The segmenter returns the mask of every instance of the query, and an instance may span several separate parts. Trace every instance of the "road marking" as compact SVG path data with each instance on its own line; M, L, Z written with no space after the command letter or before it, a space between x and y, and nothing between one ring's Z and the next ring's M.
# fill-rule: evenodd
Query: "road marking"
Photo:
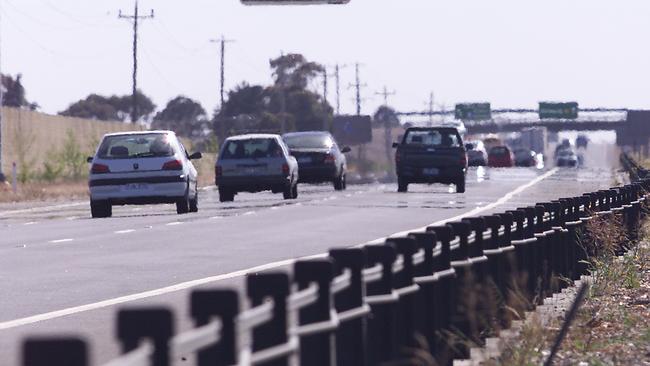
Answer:
M158 296L220 281L244 276L250 273L260 272L279 267L291 265L298 259L311 259L324 257L328 253L323 253L305 257L283 260L254 267L233 272L185 282L157 289L115 298L93 303L35 315L0 323L0 330L9 329L80 313L99 309L137 300ZM474 209L466 213L428 225L433 226L443 225L449 222L459 220L465 217L476 215L481 212L494 208L505 203L518 194L556 173L559 169L555 168L508 193L494 202ZM391 235L388 237L403 236L409 233L423 230L427 227L405 231ZM370 241L360 246L383 243L387 237Z
M183 222L178 222L178 221L176 222L171 222L164 225L168 226L172 226L181 225L182 223Z
M75 239L70 238L66 238L64 239L52 240L48 242L51 243L55 244L57 243L70 242L74 240Z
M135 229L125 229L127 230L121 230L113 232L116 234L125 234L133 232L135 232Z
M33 221L31 222L29 222L22 224L26 226L29 225L33 225L37 223L38 222Z
M245 216L257 214L256 213L255 211L249 211L244 213L243 212L242 216Z
M65 208L75 207L88 204L85 202L81 202L77 203L65 204L49 206L44 206L32 208L9 211L0 212L0 217L7 216L15 214L28 213L43 212Z

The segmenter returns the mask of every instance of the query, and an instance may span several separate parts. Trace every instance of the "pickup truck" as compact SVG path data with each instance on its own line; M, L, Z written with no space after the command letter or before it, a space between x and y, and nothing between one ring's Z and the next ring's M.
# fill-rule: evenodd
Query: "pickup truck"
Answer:
M409 183L421 183L430 184L434 183L455 184L457 193L464 193L467 169L467 154L461 136L456 128L448 127L413 127L407 129L401 141L393 144L396 149L395 159L396 163L396 171L398 179L398 192L407 192Z

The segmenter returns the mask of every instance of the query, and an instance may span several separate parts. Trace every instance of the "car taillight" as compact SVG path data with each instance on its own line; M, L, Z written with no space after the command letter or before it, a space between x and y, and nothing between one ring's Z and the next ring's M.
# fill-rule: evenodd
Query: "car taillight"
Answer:
M109 167L107 165L96 163L94 163L91 168L91 172L92 174L96 174L109 173L110 171Z
M333 155L329 154L327 154L324 159L324 163L327 164L334 164L335 162L335 157Z
M399 151L397 151L395 155L395 160L396 164L399 164L400 160L400 155L401 155Z
M285 163L285 164L282 165L282 172L284 175L288 175L290 171L289 165Z
M182 170L182 162L179 160L170 160L172 161L165 162L162 167L162 170Z
M465 154L464 153L461 157L461 165L465 166L466 164L467 166L467 155Z
M218 177L222 176L223 172L223 170L221 166L215 166L215 176Z

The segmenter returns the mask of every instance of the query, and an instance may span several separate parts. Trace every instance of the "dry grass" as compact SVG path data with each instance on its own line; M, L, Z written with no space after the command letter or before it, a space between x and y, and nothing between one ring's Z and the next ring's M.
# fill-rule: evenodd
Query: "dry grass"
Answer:
M40 182L20 184L15 195L9 184L0 185L0 203L36 201L51 201L55 200L62 201L85 199L88 197L88 186L86 181L81 182L68 182L50 183Z
M593 283L590 293L584 304L580 309L555 361L554 365L650 365L650 292L650 223L644 226L642 232L642 243L633 250L620 257L614 255L617 243L621 241L624 235L620 221L611 216L601 216L587 226L587 235L595 240L587 248L591 255L590 260ZM526 323L518 337L506 343L505 350L499 360L490 361L488 365L538 365L543 362L563 320L563 317L551 318L546 324L534 320Z

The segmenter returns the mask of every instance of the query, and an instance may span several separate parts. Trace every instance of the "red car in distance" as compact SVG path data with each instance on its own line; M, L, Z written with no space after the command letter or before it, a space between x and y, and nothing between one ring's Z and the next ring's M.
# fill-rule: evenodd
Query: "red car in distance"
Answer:
M506 146L494 146L489 150L488 155L488 167L514 167L514 158L512 153L510 149Z

